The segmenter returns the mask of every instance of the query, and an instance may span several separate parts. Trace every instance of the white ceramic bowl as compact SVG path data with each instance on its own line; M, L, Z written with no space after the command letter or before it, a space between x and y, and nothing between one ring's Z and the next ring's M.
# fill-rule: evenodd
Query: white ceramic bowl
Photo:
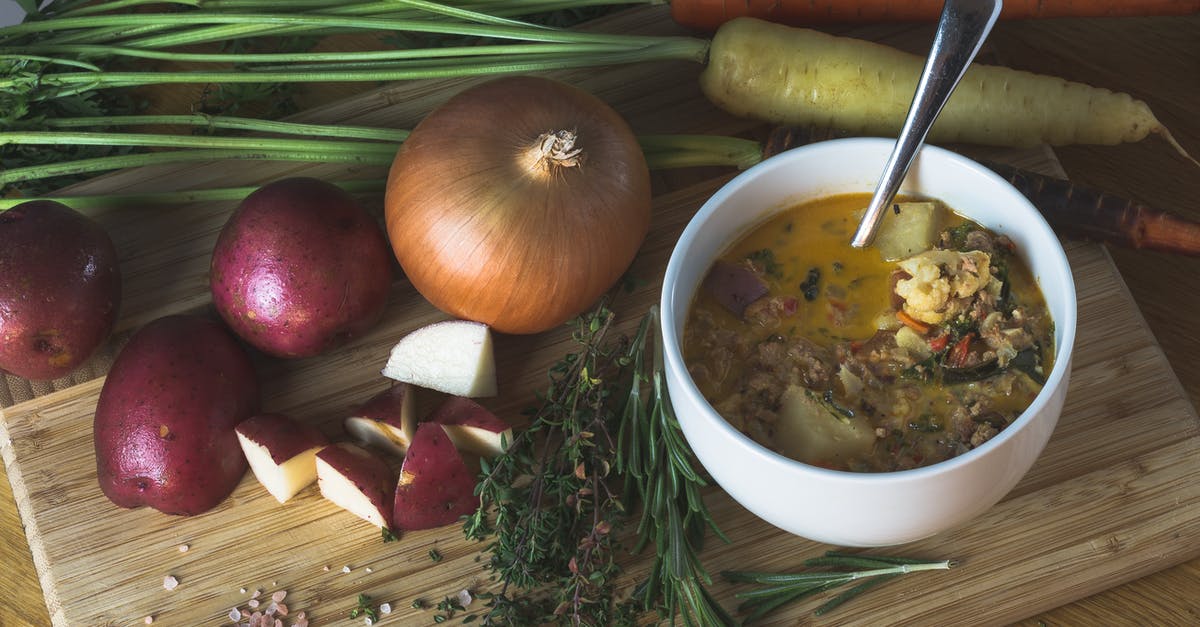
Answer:
M785 152L745 171L715 193L700 209L683 232L667 265L661 303L666 378L673 406L688 441L703 466L726 492L757 516L789 532L823 543L845 546L884 546L914 541L963 524L996 504L1028 471L1050 437L1061 412L1067 387L1076 326L1076 295L1070 267L1058 239L1036 209L1013 187L983 166L942 148L924 147L900 192L937 198L977 222L1010 237L1032 269L1043 292L1055 323L1056 359L1042 392L1016 421L982 446L950 460L918 469L884 473L852 473L813 467L771 452L730 426L704 399L687 372L679 346L687 310L712 261L743 234L775 212L799 202L833 194L872 191L895 141L882 139L858 138L817 143Z

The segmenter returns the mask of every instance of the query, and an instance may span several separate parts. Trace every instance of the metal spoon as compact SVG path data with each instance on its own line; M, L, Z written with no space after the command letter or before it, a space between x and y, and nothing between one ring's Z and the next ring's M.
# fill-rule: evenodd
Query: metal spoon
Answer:
M873 241L886 208L891 204L930 128L996 22L1002 6L1002 0L945 0L934 41L904 124L877 186L870 204L851 243L852 247L861 248L867 246Z

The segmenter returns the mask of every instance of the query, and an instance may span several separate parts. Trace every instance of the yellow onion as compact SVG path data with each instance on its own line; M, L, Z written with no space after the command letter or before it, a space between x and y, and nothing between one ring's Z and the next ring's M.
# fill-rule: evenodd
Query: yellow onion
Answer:
M590 307L626 270L644 239L649 225L651 190L648 167L635 136L621 116L600 99L573 86L541 77L503 77L462 91L424 118L405 141L390 170L385 199L387 232L396 256L413 286L436 307L456 317L486 323L498 331L517 334L537 333L559 325Z

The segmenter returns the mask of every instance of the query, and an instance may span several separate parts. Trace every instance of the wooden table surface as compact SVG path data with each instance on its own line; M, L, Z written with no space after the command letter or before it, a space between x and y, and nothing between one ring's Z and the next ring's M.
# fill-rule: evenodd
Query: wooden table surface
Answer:
M1178 18L1067 19L999 24L988 44L1005 63L1018 68L1060 76L1129 93L1146 101L1183 146L1200 157L1200 17ZM1194 404L1200 404L1200 331L1200 258L1186 258L1149 252L1113 249L1112 255L1135 300ZM1056 151L1071 180L1200 219L1200 167L1178 157L1162 142L1154 138L1138 144L1115 147L1066 147ZM1200 625L1200 559L1196 559L1029 619L1022 625ZM41 626L50 623L8 481L0 467L0 627Z

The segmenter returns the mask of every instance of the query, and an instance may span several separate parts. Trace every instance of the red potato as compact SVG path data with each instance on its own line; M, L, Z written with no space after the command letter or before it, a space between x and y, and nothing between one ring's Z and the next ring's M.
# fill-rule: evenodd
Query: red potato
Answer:
M354 411L354 415L346 418L344 424L345 431L361 443L379 448L398 456L403 456L412 440L416 424L412 386L406 383L398 383L372 397Z
M268 184L249 195L234 212L221 232L212 255L210 281L214 305L235 333L260 350L275 356L293 358L317 355L364 333L382 318L392 279L392 259L389 245L379 224L345 191L332 184L310 178L291 178Z
M49 201L29 201L0 213L0 371L35 380L50 380L68 375L93 354L109 337L117 317L121 293L121 279L116 249L109 236L99 224L60 203Z
M474 494L475 476L440 425L430 422L419 424L404 461L394 498L392 520L397 530L419 530L446 526L475 511L478 506L478 499Z
M316 465L318 484L322 496L344 509L380 528L391 528L391 510L388 502L396 488L396 478L391 468L382 458L367 450L349 443L338 443L323 448L316 455Z
M197 316L179 315L157 319L135 333L117 357L100 391L93 426L98 480L103 493L116 505L128 508L148 506L168 514L195 515L215 507L231 493L245 473L248 464L240 449L234 427L258 411L259 385L248 355L220 323Z
M765 281L756 273L745 266L718 259L713 265L703 283L704 289L721 305L739 318L743 316L747 306L768 293L768 287Z
M452 395L446 399L426 420L441 425L456 449L485 457L492 457L503 453L512 440L512 429L509 424L472 399Z
M316 481L316 453L329 444L328 438L314 426L300 422L285 415L271 413L256 415L238 424L236 431L242 450L256 478L280 503L284 503L306 487Z
M489 327L481 323L463 320L447 320L422 327L405 336L393 348L382 373L386 377L454 395L472 397L496 396L497 390L493 345Z

